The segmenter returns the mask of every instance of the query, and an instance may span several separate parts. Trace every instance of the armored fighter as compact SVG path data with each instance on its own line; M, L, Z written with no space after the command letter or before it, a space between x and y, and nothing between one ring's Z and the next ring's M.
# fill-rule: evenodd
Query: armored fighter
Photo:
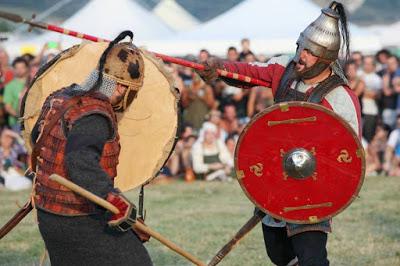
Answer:
M141 53L131 42L120 43L126 36L133 37L132 32L127 31L120 34L104 51L95 70L90 74L82 85L74 84L56 91L47 97L38 120L32 132L32 168L36 173L33 201L38 213L39 228L49 254L52 265L152 265L151 260L138 235L145 236L138 232L127 231L136 220L136 207L114 188L114 179L120 151L120 147L116 116L116 112L123 112L133 101L137 92L142 86L144 74L144 65ZM53 173L60 175L110 202L119 209L120 215L109 215L101 208L48 178Z
M216 69L223 69L266 81L272 90L275 102L279 103L289 101L305 101L321 105L333 111L349 124L360 138L360 108L358 100L349 87L343 73L339 60L339 50L343 47L346 52L346 60L349 53L349 35L346 16L343 5L333 1L328 8L322 9L322 14L302 32L297 41L297 49L294 57L284 56L271 58L267 63L251 63L229 62L214 58L209 59L205 64L205 71L198 71L205 81L209 82L217 77ZM278 265L324 266L329 264L326 247L327 239L327 233L331 231L331 220L307 224L298 224L279 220L267 214L262 221L262 226L267 253L272 262ZM227 83L244 88L249 88L242 83L224 78Z

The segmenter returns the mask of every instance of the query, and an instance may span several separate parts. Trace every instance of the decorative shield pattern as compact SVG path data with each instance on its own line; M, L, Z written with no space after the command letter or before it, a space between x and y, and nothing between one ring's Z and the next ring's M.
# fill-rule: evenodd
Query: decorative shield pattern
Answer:
M365 164L364 151L358 137L350 125L332 111L320 105L304 102L287 102L271 106L260 113L247 125L240 137L235 152L235 167L238 180L247 197L260 209L277 219L299 224L316 223L330 218L344 210L357 196L363 182L365 171Z
M151 54L141 49L144 62L144 79L142 88L138 92L136 98L124 113L117 114L118 122L118 130L120 135L121 151L114 185L122 191L126 191L134 188L153 179L167 160L174 145L176 138L178 126L178 109L179 93L175 90L173 79L160 60L156 58ZM23 135L29 151L31 144L30 134L37 120L44 102L48 95L55 91L74 83L81 84L96 67L100 58L108 43L96 43L84 42L65 51L58 55L52 63L40 70L28 91L22 103L24 128Z

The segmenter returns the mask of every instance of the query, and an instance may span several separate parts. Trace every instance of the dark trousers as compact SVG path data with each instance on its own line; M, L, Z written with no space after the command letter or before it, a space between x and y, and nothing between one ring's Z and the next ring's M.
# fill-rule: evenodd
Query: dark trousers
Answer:
M52 266L90 265L97 266L104 266L108 265L117 266L133 265L142 266L151 266L152 262L146 249L136 235L132 231L124 232L117 232L113 229L109 228L103 214L86 216L70 217L56 215L38 210L39 229L47 248Z
M378 116L374 115L363 115L363 126L362 130L364 138L366 139L368 143L370 143L375 135L376 128L377 126Z
M285 266L296 257L300 266L328 266L329 262L327 258L326 243L327 245L327 233L316 231L310 231L297 234L291 237L287 237L286 227L271 227L263 224L262 227L267 254L273 263L279 266Z

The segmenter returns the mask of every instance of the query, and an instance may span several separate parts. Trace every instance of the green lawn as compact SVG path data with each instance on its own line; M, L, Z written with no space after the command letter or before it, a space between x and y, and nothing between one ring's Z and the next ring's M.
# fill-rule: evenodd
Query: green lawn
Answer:
M216 252L240 227L251 215L253 210L252 206L236 182L226 183L214 183L197 182L188 184L181 182L166 185L155 185L146 189L147 224L175 242L204 261L208 261ZM328 246L330 260L332 265L400 265L400 177L367 177L359 197L344 213L334 219L333 229L334 233L330 235ZM30 214L17 228L0 241L0 265L37 265L44 248L36 225L34 215ZM219 265L272 265L266 257L262 237L261 229L258 225ZM189 263L153 239L145 246L147 246L155 265L189 265ZM22 204L28 198L29 192L12 193L0 190L0 200L2 204L0 211L0 224L4 224L7 219L12 216L17 209L16 203ZM127 197L137 202L137 192L130 192Z

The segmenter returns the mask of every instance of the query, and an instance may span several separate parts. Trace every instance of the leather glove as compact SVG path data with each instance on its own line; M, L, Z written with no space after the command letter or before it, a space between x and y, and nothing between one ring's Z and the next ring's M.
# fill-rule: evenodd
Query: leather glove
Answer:
M107 196L106 200L112 204L117 207L120 212L119 214L113 214L108 222L109 225L119 231L124 232L132 228L132 226L136 221L136 206L132 203L120 193L110 192Z
M144 243L148 241L149 241L150 237L150 235L145 232L140 230L141 229L135 228L134 227L134 231L138 237L142 242L143 243ZM145 225L144 220L141 218L137 218L136 223L140 223Z
M223 60L217 57L211 57L204 63L203 64L205 68L203 69L205 70L196 70L196 71L199 75L206 83L210 83L215 80L218 76L217 69L225 69L224 67Z

